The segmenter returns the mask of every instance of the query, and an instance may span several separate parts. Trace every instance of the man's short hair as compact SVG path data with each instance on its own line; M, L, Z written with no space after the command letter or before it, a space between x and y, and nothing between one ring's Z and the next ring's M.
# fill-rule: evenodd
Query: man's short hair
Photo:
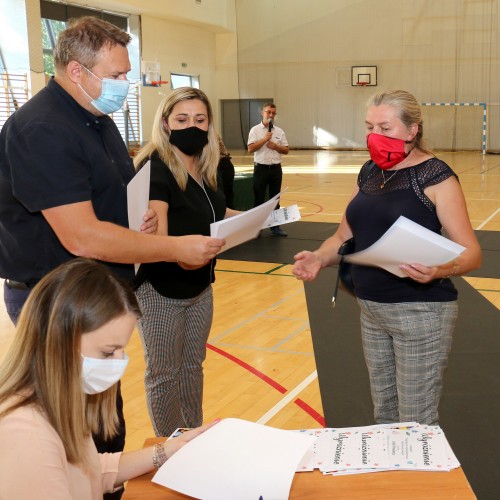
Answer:
M266 109L264 108L269 107L275 109L276 109L276 105L272 102L269 102L265 104L262 107L262 109Z
M86 67L90 69L96 64L99 53L102 48L106 46L110 48L119 45L126 47L131 40L131 36L126 32L112 24L108 22L92 16L87 16L76 19L70 19L67 28L59 34L54 52L54 62L57 70L64 70L70 61L74 60L79 62Z

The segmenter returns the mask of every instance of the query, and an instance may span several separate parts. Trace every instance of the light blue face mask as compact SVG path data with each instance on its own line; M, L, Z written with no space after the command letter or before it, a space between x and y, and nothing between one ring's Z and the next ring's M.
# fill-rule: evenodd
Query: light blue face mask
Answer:
M100 78L98 77L86 67L82 65L87 71L102 82L101 96L96 99L92 99L86 91L78 84L84 93L91 99L90 104L103 114L109 114L118 111L123 105L127 97L130 83L128 80L124 80L105 78Z

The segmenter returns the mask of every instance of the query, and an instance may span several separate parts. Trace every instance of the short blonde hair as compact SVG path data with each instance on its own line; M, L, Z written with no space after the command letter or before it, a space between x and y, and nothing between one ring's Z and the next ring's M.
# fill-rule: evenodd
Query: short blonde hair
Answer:
M162 100L156 112L152 129L152 140L140 150L134 159L134 164L138 170L155 151L171 171L181 189L185 190L187 184L188 176L186 168L170 143L170 132L165 129L164 121L167 121L175 105L183 100L199 99L206 106L209 125L208 130L208 143L204 148L198 160L198 167L203 179L213 190L217 190L217 168L220 158L220 153L218 137L213 121L213 112L208 98L204 92L198 89L190 87L183 87L175 90Z

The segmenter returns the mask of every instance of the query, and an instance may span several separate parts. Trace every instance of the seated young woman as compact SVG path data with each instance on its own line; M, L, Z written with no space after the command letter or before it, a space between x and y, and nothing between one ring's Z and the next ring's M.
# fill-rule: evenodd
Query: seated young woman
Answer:
M2 479L0 483L0 499L102 499L103 493L117 490L126 481L159 467L183 445L216 423L207 424L161 444L128 453L98 454L91 437L100 428L108 436L115 434L118 421L116 413L116 386L126 367L128 359L124 351L140 314L138 303L132 290L104 266L86 259L74 259L60 266L46 276L32 291L22 311L15 337L0 367L0 468Z

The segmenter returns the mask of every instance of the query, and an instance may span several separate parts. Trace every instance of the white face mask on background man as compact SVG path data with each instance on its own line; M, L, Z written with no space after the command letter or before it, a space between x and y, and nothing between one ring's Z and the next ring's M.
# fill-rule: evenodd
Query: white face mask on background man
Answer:
M119 381L123 377L129 358L125 353L123 359L103 359L91 358L83 356L82 373L83 389L86 394L95 394L103 392Z

